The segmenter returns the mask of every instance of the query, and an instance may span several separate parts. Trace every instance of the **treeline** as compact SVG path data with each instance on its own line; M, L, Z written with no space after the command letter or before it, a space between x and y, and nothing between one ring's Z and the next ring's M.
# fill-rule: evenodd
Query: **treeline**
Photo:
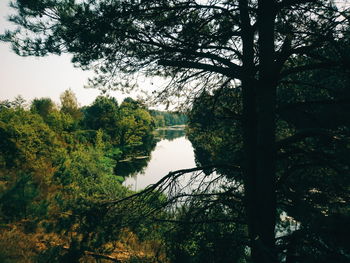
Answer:
M35 99L27 106L23 98L18 97L13 101L1 101L0 107L0 262L72 262L98 260L111 258L115 261L121 256L125 262L141 259L151 262L164 257L162 243L149 232L155 223L145 220L139 225L128 225L129 218L138 218L140 211L134 211L132 217L119 206L113 206L113 213L109 207L109 203L133 193L121 184L124 178L115 174L115 168L118 160L129 154L140 151L140 145L147 144L154 128L154 121L148 110L140 103L127 97L119 106L115 98L99 96L90 106L80 107L73 92L69 90L62 94L60 108L49 98ZM144 199L143 206L148 208L158 202L157 198L150 201Z
M164 127L178 125L183 125L187 123L187 117L185 114L181 113L172 112L166 111L150 110L150 112L154 119L156 127Z

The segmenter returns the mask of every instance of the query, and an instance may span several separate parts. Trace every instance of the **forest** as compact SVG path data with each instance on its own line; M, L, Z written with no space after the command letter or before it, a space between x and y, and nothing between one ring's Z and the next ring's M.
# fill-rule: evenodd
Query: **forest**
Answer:
M150 113L154 118L156 127L166 127L171 126L182 125L186 123L187 121L186 115L184 113L180 113L163 111L155 110L151 110Z
M81 260L92 261L88 258L111 259L115 262L135 262L140 257L144 262L160 253L159 257L165 256L159 239L151 230L154 225L153 221L143 222L143 226L132 224L132 215L109 215L99 210L103 203L123 198L135 193L122 185L126 174L117 175L117 162L128 157L149 154L155 142L153 132L155 128L155 120L144 105L128 97L119 105L114 97L98 96L90 106L80 107L75 95L71 90L66 90L60 97L60 105L55 104L50 98L38 98L28 103L19 95L12 101L0 101L0 171L1 195L0 218L1 222L0 247L0 262L77 262ZM144 205L153 206L165 196L159 195L156 200L145 201ZM170 119L178 119L178 114L161 112ZM115 231L110 228L117 225ZM126 261L118 261L120 257Z
M12 101L1 101L0 112L0 228L0 262L63 262L256 263L321 263L350 261L350 122L350 5L348 1L318 0L203 0L166 0L162 1L104 0L16 0L11 4L16 13L8 19L18 27L0 36L0 40L10 43L19 56L41 56L69 53L75 66L96 72L89 85L104 92L117 89L127 92L136 88L138 76L160 77L168 81L160 90L154 91L152 100L167 105L177 102L178 114L148 109L142 102L127 98L119 105L113 97L99 96L90 106L79 107L74 94L69 90L62 94L60 108L48 98L34 99L28 107L20 96ZM154 147L152 133L155 128L185 124L187 136L194 149L196 166L169 172L157 182L136 193L123 186L124 174L118 174L118 160L139 155L147 156Z

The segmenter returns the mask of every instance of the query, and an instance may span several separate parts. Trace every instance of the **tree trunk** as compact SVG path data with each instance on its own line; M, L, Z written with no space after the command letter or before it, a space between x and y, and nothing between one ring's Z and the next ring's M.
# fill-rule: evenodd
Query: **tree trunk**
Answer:
M274 140L274 122L271 114L273 97L273 89L271 88L264 91L257 90L255 95L253 86L245 85L243 89L247 91L243 93L245 103L244 118L244 144L245 160L244 171L246 198L246 206L247 210L249 234L251 242L252 258L254 263L267 263L276 262L275 249L275 233L274 235L276 212L275 179L275 163Z
M253 263L270 263L277 262L277 258L275 248L275 232L276 206L275 183L275 117L276 95L276 85L274 67L274 21L273 0L260 0L258 8L259 58L259 68L258 81L242 81L243 95L243 129L245 160L244 170L248 227L251 244L251 252Z

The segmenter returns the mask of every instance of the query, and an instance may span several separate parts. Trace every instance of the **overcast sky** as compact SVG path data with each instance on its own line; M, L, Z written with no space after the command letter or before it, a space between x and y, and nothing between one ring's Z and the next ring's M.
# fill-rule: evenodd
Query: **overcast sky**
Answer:
M21 57L16 55L11 49L10 45L6 43L0 42L0 100L11 99L18 95L22 95L25 99L29 101L35 98L45 97L49 97L58 103L60 94L70 87L77 96L78 100L81 105L88 105L99 95L99 91L94 89L88 89L84 88L89 76L92 76L92 74L73 67L69 55L40 57ZM6 19L11 11L9 4L10 0L0 0L0 33L2 33L7 29L13 27ZM126 96L119 93L111 93L120 101L122 97Z

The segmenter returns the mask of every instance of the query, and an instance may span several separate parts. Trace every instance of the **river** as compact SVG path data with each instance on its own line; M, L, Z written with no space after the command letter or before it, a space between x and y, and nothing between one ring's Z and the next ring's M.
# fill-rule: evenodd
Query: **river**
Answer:
M157 182L171 171L195 167L195 160L193 148L191 142L186 138L184 130L179 130L165 129L157 131L157 135L160 140L157 143L154 149L151 153L147 166L134 175L127 177L123 184L133 190L139 190L143 189L149 185Z

